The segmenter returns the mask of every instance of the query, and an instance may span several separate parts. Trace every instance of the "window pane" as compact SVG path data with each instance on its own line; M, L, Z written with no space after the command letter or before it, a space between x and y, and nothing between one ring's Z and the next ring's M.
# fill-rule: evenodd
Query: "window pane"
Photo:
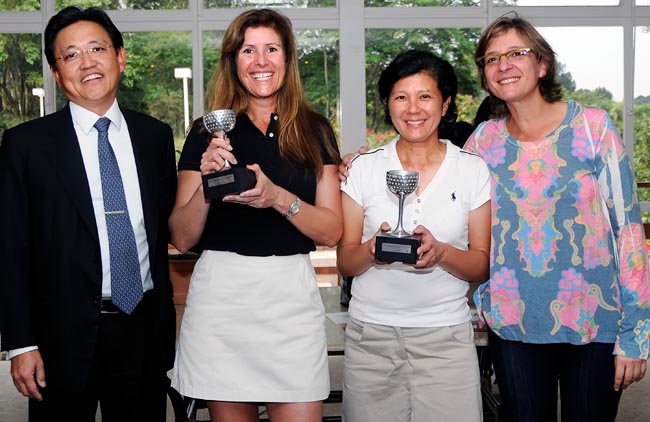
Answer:
M9 0L11 1L2 0L0 3L0 11L35 11L40 10L40 0Z
M165 0L161 1L157 0L111 0L107 1L97 0L85 0L81 6L78 0L55 0L56 10L60 10L68 6L76 6L82 8L90 7L93 6L100 7L105 10L163 10L188 9L188 0Z
M635 172L638 181L650 181L650 79L646 76L650 71L650 58L647 53L650 49L650 31L648 27L637 27L635 30L636 41L635 52L635 60L634 101L634 144ZM650 188L639 190L640 199L644 201L650 201Z
M336 7L336 0L205 0L204 7L209 8L234 8L254 6L273 7L277 8L284 7L297 7L301 8L312 7Z
M207 99L210 93L217 62L222 51L220 51L224 33L224 31L203 31L203 63L204 85L205 98L204 107L208 112Z
M406 1L384 0L365 0L365 6L368 7L430 7L469 6L476 6L480 4L480 0L420 0Z
M337 133L339 133L338 112L339 72L339 60L338 31L332 30L310 29L310 30L295 30L298 47L299 70L307 97L317 111L327 117ZM209 93L212 85L211 81L220 53L220 49L224 31L205 31L203 35L203 46L204 80L205 93Z
M539 31L550 44L556 53L558 65L557 73L565 89L564 99L573 99L585 105L600 107L610 113L622 137L623 121L623 110L622 106L623 92L623 29L619 27L537 27ZM589 40L589 43L582 43L580 48L576 48L575 43L566 42L566 40Z
M296 34L299 53L299 65L301 77L307 96L314 107L329 120L338 134L338 112L339 76L339 36L337 30L328 30L312 29L310 30L297 30Z
M175 68L192 68L192 49L191 32L144 32L142 33L124 33L125 46L127 55L127 64L118 94L118 98L121 105L149 114L171 125L174 135L178 152L184 139L185 133L183 101L183 81L175 78ZM192 99L191 80L188 80L188 95L189 115L192 116Z
M466 121L471 123L483 95L474 62L474 52L476 43L480 36L480 28L443 29L416 28L418 29L370 29L366 31L366 62L367 144L371 147L379 146L390 141L394 135L392 127L384 122L384 107L380 101L376 86L382 70L398 53L407 49L423 49L431 51L449 61L455 70L459 84L458 95L456 102L459 110L458 120Z
M0 34L0 69L2 69L2 89L0 89L0 139L5 129L40 116L41 99L43 95L42 89L43 85L41 52L42 48L40 34Z
M500 6L618 6L620 0L494 0L494 4Z

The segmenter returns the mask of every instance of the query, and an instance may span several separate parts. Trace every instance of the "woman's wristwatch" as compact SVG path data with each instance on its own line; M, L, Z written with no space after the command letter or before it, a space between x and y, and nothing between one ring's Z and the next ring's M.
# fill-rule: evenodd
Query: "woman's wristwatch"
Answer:
M288 218L289 218L299 213L300 209L301 201L299 197L296 197L295 201L290 205L288 210L286 213L282 214L283 217Z

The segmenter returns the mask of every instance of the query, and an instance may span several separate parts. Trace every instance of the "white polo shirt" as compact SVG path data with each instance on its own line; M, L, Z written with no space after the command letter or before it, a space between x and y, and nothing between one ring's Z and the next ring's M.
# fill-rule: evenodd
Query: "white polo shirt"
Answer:
M470 315L466 297L468 282L459 279L438 266L423 271L398 269L385 266L373 266L364 273L354 277L349 313L352 318L376 324L405 327L436 327L454 325L469 321ZM479 207L490 199L490 181L488 168L479 156L462 150L446 140L439 140L447 144L446 156L435 176L420 195L413 194L406 196L403 214L403 227L410 232L418 225L423 225L439 240L460 249L468 250L468 224L470 211ZM390 192L386 185L386 171L391 170L403 170L396 151L397 138L390 143L355 158L347 180L341 184L342 190L365 210L362 243L371 238L385 220L395 229L398 216L398 197Z

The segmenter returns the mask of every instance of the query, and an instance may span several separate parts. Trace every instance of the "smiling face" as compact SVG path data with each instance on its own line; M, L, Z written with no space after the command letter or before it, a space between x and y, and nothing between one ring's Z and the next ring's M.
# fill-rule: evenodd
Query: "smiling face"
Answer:
M425 71L397 80L392 89L388 101L388 108L392 123L403 140L415 142L420 142L432 140L437 140L438 130L442 116L446 113L450 98L443 100L436 81Z
M484 73L488 89L493 95L507 103L513 103L536 97L542 97L539 88L539 79L546 75L546 65L537 59L537 55L533 52L523 56L500 57L493 63L485 66ZM486 48L486 54L498 54L522 48L530 47L524 37L520 36L515 29L510 29L501 35L493 38Z
M66 27L60 31L56 38L54 49L55 57L60 57L69 55L78 50L83 52L74 60L67 62L57 59L56 67L50 67L57 83L69 100L102 116L114 102L121 74L125 67L126 61L124 49L120 48L116 54L114 47L107 48L102 52L91 54L83 51L97 47L105 47L112 44L110 36L102 26L96 23L88 21L80 21Z
M266 27L258 27L256 28L248 28L245 33L244 42L237 55L237 73L239 79L251 96L258 98L274 98L282 86L285 78L286 66L286 57L280 37L273 29Z

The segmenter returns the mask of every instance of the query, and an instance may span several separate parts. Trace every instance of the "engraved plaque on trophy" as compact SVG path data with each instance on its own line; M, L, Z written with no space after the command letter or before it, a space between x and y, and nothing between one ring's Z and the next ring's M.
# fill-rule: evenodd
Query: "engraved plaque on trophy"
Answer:
M399 170L391 170L386 173L386 182L389 190L399 198L399 209L398 220L396 228L390 232L386 233L381 233L376 236L375 255L376 262L400 262L408 264L415 264L418 259L417 250L421 243L420 237L410 233L403 228L403 214L404 200L406 196L416 191L419 184L419 174L413 171Z
M242 192L253 188L256 183L255 173L242 166L237 165L233 166L226 160L224 168L220 171L208 174L202 176L205 199L221 199L225 196L230 195L236 195ZM222 109L210 112L202 117L203 125L208 132L213 134L221 131L224 132L224 139L228 139L226 133L230 131L235 127L236 115L234 111L229 109Z

